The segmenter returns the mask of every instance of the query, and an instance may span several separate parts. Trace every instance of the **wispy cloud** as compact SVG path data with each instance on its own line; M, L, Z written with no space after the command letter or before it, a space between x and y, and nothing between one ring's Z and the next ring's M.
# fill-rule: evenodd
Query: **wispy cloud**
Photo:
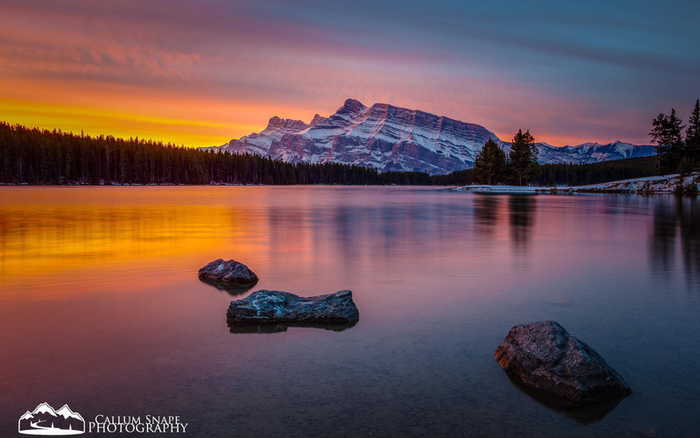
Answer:
M36 124L58 125L67 119L70 105L80 108L73 125L91 112L101 115L85 121L95 130L115 130L129 113L133 126L119 131L136 135L140 130L180 143L211 144L261 128L272 114L307 119L317 112L331 113L345 97L352 96L368 102L382 101L414 107L485 125L506 137L518 127L529 127L545 141L565 143L587 140L645 141L648 119L668 106L687 104L700 92L700 54L694 49L700 42L690 23L698 17L700 7L689 2L683 12L664 9L664 20L658 20L659 5L643 2L621 2L578 5L546 1L534 5L516 1L464 2L357 1L353 4L307 0L292 2L270 0L265 2L210 0L198 2L171 0L93 2L87 0L31 1L4 0L0 28L0 95L24 104L22 115L9 113L11 121L27 120L27 108L36 107ZM51 104L67 115L59 120L45 111ZM156 120L183 121L178 129ZM155 122L144 128L145 118Z

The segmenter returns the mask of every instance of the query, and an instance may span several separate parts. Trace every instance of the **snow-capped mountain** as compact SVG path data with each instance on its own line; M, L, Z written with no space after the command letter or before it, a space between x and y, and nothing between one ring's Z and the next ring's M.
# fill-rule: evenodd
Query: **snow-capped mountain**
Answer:
M284 119L275 116L270 119L266 128L259 133L254 133L237 140L232 140L228 144L223 146L227 151L235 153L249 153L259 155L267 155L271 147L273 142L279 141L285 134L293 134L302 131L310 126L300 120Z
M557 147L549 145L545 143L537 143L538 161L542 164L558 164L569 163L584 164L604 161L643 157L652 156L656 154L656 147L651 145L636 145L617 141L610 144L588 143L572 146ZM509 150L509 143L505 149Z
M433 174L441 174L473 167L476 156L489 138L498 142L505 151L509 151L510 144L502 141L492 132L482 126L424 112L378 103L368 107L353 99L349 99L330 117L315 115L308 125L302 121L272 117L264 131L251 134L223 145L202 149L238 153L249 153L289 162L306 162L315 163L336 162L371 167L384 171L418 171ZM544 143L537 144L539 162L543 164L550 163L575 163L580 164L619 159L654 155L656 150L654 146L639 146L618 142L607 144L588 143L576 146L555 147Z

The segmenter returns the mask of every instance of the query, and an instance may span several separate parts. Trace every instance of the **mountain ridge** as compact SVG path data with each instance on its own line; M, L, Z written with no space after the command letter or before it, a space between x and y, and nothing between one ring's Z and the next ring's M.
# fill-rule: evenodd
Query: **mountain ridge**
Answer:
M442 174L473 167L477 155L488 139L495 140L504 151L509 152L510 144L499 139L493 132L482 126L418 110L404 108L380 102L369 106L349 97L329 118L316 114L308 124L300 120L272 117L264 130L233 140L221 146L206 147L201 149L238 154L248 153L294 163L299 162L315 163L336 162L370 167L383 171L417 171L432 174ZM656 147L648 145L635 145L618 141L606 144L593 142L559 147L537 142L538 161L542 164L558 164L569 163L582 164L655 155Z

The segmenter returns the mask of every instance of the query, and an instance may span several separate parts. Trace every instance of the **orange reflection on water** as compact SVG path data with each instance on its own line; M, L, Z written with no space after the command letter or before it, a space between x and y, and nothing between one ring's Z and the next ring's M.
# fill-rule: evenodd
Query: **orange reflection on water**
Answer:
M74 288L71 280L78 278L90 288L102 290L128 290L120 279L127 271L140 270L160 271L161 275L145 275L140 280L141 284L164 284L178 276L173 267L187 259L194 266L202 261L202 253L214 251L229 242L234 242L239 252L248 252L245 245L254 245L251 235L260 231L254 222L244 227L237 223L239 216L236 209L220 205L178 205L168 202L168 194L156 204L145 204L138 194L153 191L159 188L134 188L125 196L108 188L74 190L66 195L66 188L46 188L43 192L19 189L4 190L0 203L0 289L4 294L21 291L44 297L84 292L85 288ZM218 229L222 234L211 233Z

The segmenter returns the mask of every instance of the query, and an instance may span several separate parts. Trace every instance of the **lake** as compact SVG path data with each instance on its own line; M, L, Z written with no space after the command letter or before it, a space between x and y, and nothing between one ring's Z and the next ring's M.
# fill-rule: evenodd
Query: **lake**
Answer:
M188 424L187 437L469 436L538 437L698 436L700 422L700 200L624 195L535 196L477 195L424 187L300 187L0 187L0 400L0 436L15 436L18 417L44 400L57 408L66 402L89 421L97 414L126 416L177 415ZM494 361L493 352L512 325L554 319L599 352L629 382L634 394L601 412L563 412L544 405L514 385ZM351 288L361 315L357 326L341 331L296 326L279 333L232 333L226 323L226 309L234 296L198 281L197 268L218 257L236 259L249 265L262 279L255 287L315 295Z

